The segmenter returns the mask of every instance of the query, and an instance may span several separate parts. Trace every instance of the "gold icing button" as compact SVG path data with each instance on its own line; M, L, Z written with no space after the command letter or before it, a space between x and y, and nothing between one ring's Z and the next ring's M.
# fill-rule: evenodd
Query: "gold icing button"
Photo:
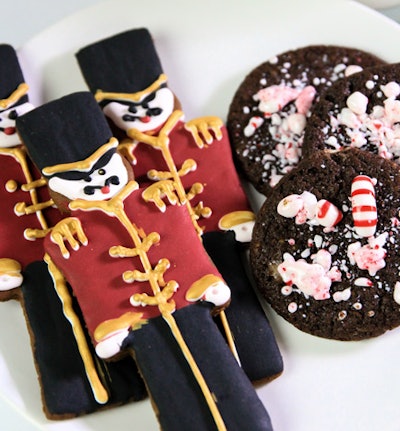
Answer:
M18 185L16 181L11 179L12 180L8 180L5 185L5 188L7 192L11 193L15 192L18 188Z

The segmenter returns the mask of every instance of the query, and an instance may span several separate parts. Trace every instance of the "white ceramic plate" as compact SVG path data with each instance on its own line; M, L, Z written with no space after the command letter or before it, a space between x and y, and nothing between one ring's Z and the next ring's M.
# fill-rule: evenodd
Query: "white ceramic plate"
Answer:
M361 0L362 3L370 7L378 9L382 9L391 8L396 6L399 5L399 0Z
M286 50L311 44L336 44L349 45L370 51L389 61L400 61L400 26L359 3L343 0L328 1L322 0L253 0L249 2L234 0L205 0L194 2L183 0L142 2L129 0L112 0L78 13L41 33L20 49L19 53L26 80L31 85L30 98L35 105L86 88L73 55L80 47L123 30L145 26L152 32L165 71L169 76L171 86L181 100L188 119L202 115L219 115L225 120L232 95L246 74L271 56ZM269 411L276 431L359 431L398 431L400 427L400 330L395 330L376 339L363 342L347 343L319 339L300 332L285 322L267 307L268 312L284 357L285 371L280 378L258 389L258 393ZM141 431L156 431L158 426L148 401L63 422L48 422L42 414L39 388L36 380L27 333L21 310L17 303L1 304L0 325L0 410L4 430L107 431L114 428Z

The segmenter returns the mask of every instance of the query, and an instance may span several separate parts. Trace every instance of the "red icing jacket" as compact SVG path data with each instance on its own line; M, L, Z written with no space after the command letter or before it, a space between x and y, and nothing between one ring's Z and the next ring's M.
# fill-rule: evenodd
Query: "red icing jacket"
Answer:
M130 297L135 293L146 293L153 297L149 282L145 279L129 283L123 280L123 274L127 271L137 270L141 273L145 272L143 262L138 256L130 257L111 257L109 252L112 247L119 246L135 248L134 240L125 227L117 217L108 214L101 209L92 207L88 210L74 209L71 216L79 219L88 241L87 246L82 246L76 251L71 251L68 260L63 257L57 245L48 237L45 242L46 251L72 287L81 309L89 331L94 342L94 332L98 325L111 319L116 319L128 312L136 312L143 313L143 320L160 315L158 307L153 305L133 306L130 302ZM145 203L142 197L142 188L132 192L124 199L123 204L126 215L142 235L141 241L152 232L157 232L160 236L160 240L149 247L146 254L153 269L164 259L168 259L169 265L159 279L167 283L174 280L179 286L172 298L175 302L177 310L190 304L185 298L186 292L193 283L209 273L221 278L217 270L204 250L202 244L191 225L191 220L183 206L169 206L165 214L160 213L156 205Z
M193 208L201 201L205 207L209 207L213 212L209 218L201 218L198 222L200 226L205 228L204 232L218 231L218 223L222 216L233 211L250 211L249 203L242 187L233 163L230 144L225 126L221 128L222 136L220 140L214 139L211 144L206 144L202 149L197 145L190 131L186 130L183 121L179 120L168 134L170 151L175 164L179 171L185 160L192 159L196 162L197 168L180 177L184 187L187 192L195 182L201 183L204 187L203 193L198 194L190 201ZM134 167L135 177L139 180L147 175L148 171L155 169L161 171L168 171L167 165L160 150L153 148L148 144L139 142L133 151L136 161Z
M18 216L15 211L17 204L23 203L29 208L32 204L32 196L30 192L21 190L21 186L26 184L32 180L37 180L41 177L39 173L27 159L24 152L20 148L6 149L0 148L0 164L1 168L0 181L0 258L11 258L16 260L24 267L29 263L43 258L43 241L40 239L32 240L26 239L24 235L25 229L30 228L42 230L43 226L39 216L47 223L49 228L59 221L61 217L60 213L56 208L50 207L39 212L35 212ZM32 192L37 194L39 203L49 201L49 197L47 187L41 187ZM33 177L29 179L23 170L24 162L27 162L28 176Z

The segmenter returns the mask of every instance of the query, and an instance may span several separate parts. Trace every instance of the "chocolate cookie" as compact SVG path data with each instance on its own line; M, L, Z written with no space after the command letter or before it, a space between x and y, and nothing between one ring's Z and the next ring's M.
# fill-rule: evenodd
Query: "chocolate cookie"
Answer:
M340 149L349 146L369 151L400 163L400 64L391 64L368 69L337 82L323 94L315 105L311 116L308 121L304 136L303 149L304 156L308 156L318 149Z
M400 324L399 232L400 182L400 171L395 163L368 152L349 148L338 152L319 151L308 159L304 159L276 187L259 212L254 229L250 255L251 263L258 288L264 297L281 316L301 330L320 337L342 340L359 340L377 336Z
M259 192L267 195L283 176L296 166L302 155L302 140L310 109L322 92L336 81L363 68L385 63L372 54L356 49L346 47L315 45L286 52L274 57L260 65L248 74L234 95L229 111L227 125L234 154L238 167Z

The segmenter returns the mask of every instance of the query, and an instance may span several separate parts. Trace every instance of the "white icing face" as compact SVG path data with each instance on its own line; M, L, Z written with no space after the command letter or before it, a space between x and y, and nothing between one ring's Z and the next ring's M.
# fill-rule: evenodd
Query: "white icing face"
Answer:
M0 291L5 291L13 289L18 287L22 284L23 278L21 274L19 273L10 274L4 273L5 274L0 274Z
M142 132L145 132L157 129L166 121L173 111L174 107L174 95L170 89L163 87L143 98L141 102L137 103L126 101L114 101L107 104L103 109L104 114L111 119L116 126L122 130L127 131L134 128Z
M82 199L91 201L98 200L106 200L111 198L119 192L128 182L128 173L120 155L114 152L111 158L105 164L101 163L101 158L94 163L91 168L84 171L77 170L72 172L71 171L64 175L50 177L49 184L50 189L63 195L71 200L78 199Z
M18 135L16 130L15 123L17 117L22 115L31 110L35 107L29 103L25 103L20 105L14 106L11 108L0 112L0 148L8 148L17 146L21 143Z

